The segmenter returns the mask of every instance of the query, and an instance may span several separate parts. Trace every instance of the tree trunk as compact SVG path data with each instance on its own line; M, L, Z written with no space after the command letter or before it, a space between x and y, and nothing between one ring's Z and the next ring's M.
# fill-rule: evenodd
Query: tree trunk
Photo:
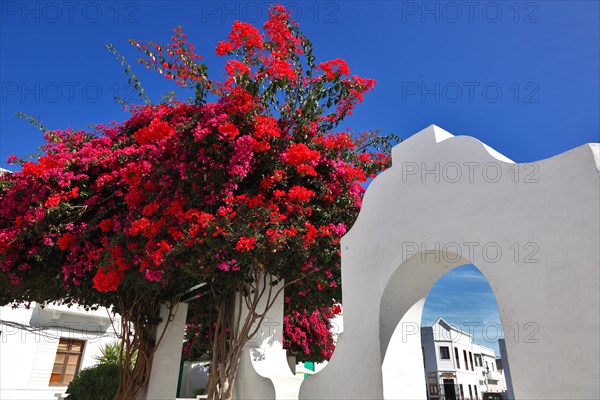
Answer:
M170 315L161 332L157 332L157 327L160 322L160 302L158 298L145 296L135 296L129 299L120 299L116 310L121 316L121 331L117 335L121 341L120 366L120 376L119 387L113 400L134 400L139 399L146 389L151 373L153 358L170 320ZM173 308L176 301L172 300L169 308L173 313ZM137 353L136 361L132 364L132 356Z
M256 271L254 275L254 282L250 284L239 284L236 289L226 294L218 294L213 291L213 297L222 299L216 306L217 320L213 338L211 362L207 387L208 400L231 400L236 377L239 369L240 360L246 344L261 329L261 324L277 298L282 293L285 286L281 286L278 290L274 290L273 285L275 279L271 274L260 271Z

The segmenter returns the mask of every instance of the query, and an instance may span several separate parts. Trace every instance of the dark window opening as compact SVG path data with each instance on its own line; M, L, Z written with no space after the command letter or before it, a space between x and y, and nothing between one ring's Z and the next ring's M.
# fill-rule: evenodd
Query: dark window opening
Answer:
M454 348L455 352L455 360L456 358L457 369L460 369L460 362L458 350L457 348Z
M450 357L449 348L446 346L440 346L440 359L450 359Z

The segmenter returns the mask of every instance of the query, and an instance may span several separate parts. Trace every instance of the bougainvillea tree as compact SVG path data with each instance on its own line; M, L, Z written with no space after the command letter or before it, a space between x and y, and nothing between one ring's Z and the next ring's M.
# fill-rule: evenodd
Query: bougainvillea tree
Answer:
M22 161L22 171L0 177L0 275L12 285L12 300L64 300L82 304L111 306L122 316L125 359L137 349L137 360L132 371L123 370L117 399L136 399L148 381L153 353L160 341L154 342L159 304L166 302L175 304L186 288L206 282L207 293L201 298L213 312L211 370L208 387L209 399L231 398L242 349L282 291L272 289L281 281L314 310L339 298L339 240L357 216L364 188L360 185L388 165L389 140L374 133L353 135L348 131L332 131L374 85L374 81L351 75L346 63L339 59L316 63L311 46L283 6L274 6L262 30L236 20L228 39L217 44L216 54L227 57L224 81L208 80L207 69L179 27L169 44L131 42L142 53L139 61L180 85L194 89L194 98L187 102L168 100L162 103L131 106L131 116L126 122L99 126L92 132L68 130L47 132L42 156L33 161ZM249 310L243 317L239 309Z

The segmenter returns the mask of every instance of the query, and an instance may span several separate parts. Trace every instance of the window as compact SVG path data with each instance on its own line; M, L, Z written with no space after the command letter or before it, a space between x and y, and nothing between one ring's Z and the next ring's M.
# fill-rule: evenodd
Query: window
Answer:
M84 345L84 341L71 339L61 338L59 342L57 351L50 379L49 385L54 386L67 386L73 379L77 373L79 368L81 356Z
M468 385L469 395L469 399L472 399L473 398L471 385Z
M477 385L475 385L473 386L475 394L475 399L478 400L479 400L478 394Z
M465 369L469 370L469 366L467 358L467 354L466 350L463 350L463 354L465 363Z
M455 357L457 368L458 369L460 369L460 361L458 351L458 350L455 346L454 351L455 349Z
M429 394L433 396L438 396L439 392L438 393L438 388L437 384L429 384Z
M446 346L440 346L440 359L450 359L450 357L449 348Z
M472 372L473 371L474 371L473 361L473 357L471 352L469 352L469 359Z
M460 396L461 400L464 400L464 396L463 385L461 384L459 385L460 391Z
M480 354L475 354L475 365L479 367L482 367L482 359Z

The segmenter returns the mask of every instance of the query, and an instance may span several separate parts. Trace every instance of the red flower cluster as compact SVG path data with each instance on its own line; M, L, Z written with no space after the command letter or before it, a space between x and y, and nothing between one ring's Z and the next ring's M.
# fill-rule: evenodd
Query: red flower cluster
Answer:
M254 249L255 245L256 242L254 237L241 237L237 242L235 248L237 251L242 252L250 251L250 250Z
M341 305L338 304L334 304L331 308L331 312L335 315L337 315L341 313L342 311Z
M320 69L323 71L327 79L335 79L337 74L338 76L345 75L349 75L350 71L345 61L338 58L337 59L328 61L323 63L319 64Z
M125 274L121 271L115 270L111 270L107 271L102 269L99 269L93 278L93 282L94 288L100 292L108 292L115 291L118 287Z
M314 191L306 189L305 187L299 186L294 186L289 189L287 196L290 201L301 203L310 201L310 199L316 195Z
M317 173L314 168L321 156L320 152L316 150L311 150L305 143L295 143L290 146L287 151L282 154L282 159L296 168L299 173L307 175L316 176Z
M246 64L242 62L232 59L228 60L225 68L227 73L230 77L241 76L245 74L250 74L251 72L250 67Z
M133 136L138 143L142 145L149 144L165 139L169 138L174 135L175 131L166 121L162 121L158 118L154 118L149 126L144 127L135 132Z
M233 48L232 44L226 41L221 41L223 42L219 42L216 48L216 54L220 56L222 56L230 53L233 49Z
M239 134L239 130L238 129L234 124L228 122L219 126L218 129L219 132L225 140L233 141L238 134Z
M268 140L281 137L281 133L277 126L277 121L275 118L266 116L258 115L255 119L255 126L254 137L258 140Z
M62 250L66 250L70 248L75 243L77 239L75 235L69 232L66 232L58 238L57 243L61 251Z
M259 49L263 47L263 39L258 29L250 24L235 20L229 37L232 48L236 49L243 47L248 50L253 49Z

